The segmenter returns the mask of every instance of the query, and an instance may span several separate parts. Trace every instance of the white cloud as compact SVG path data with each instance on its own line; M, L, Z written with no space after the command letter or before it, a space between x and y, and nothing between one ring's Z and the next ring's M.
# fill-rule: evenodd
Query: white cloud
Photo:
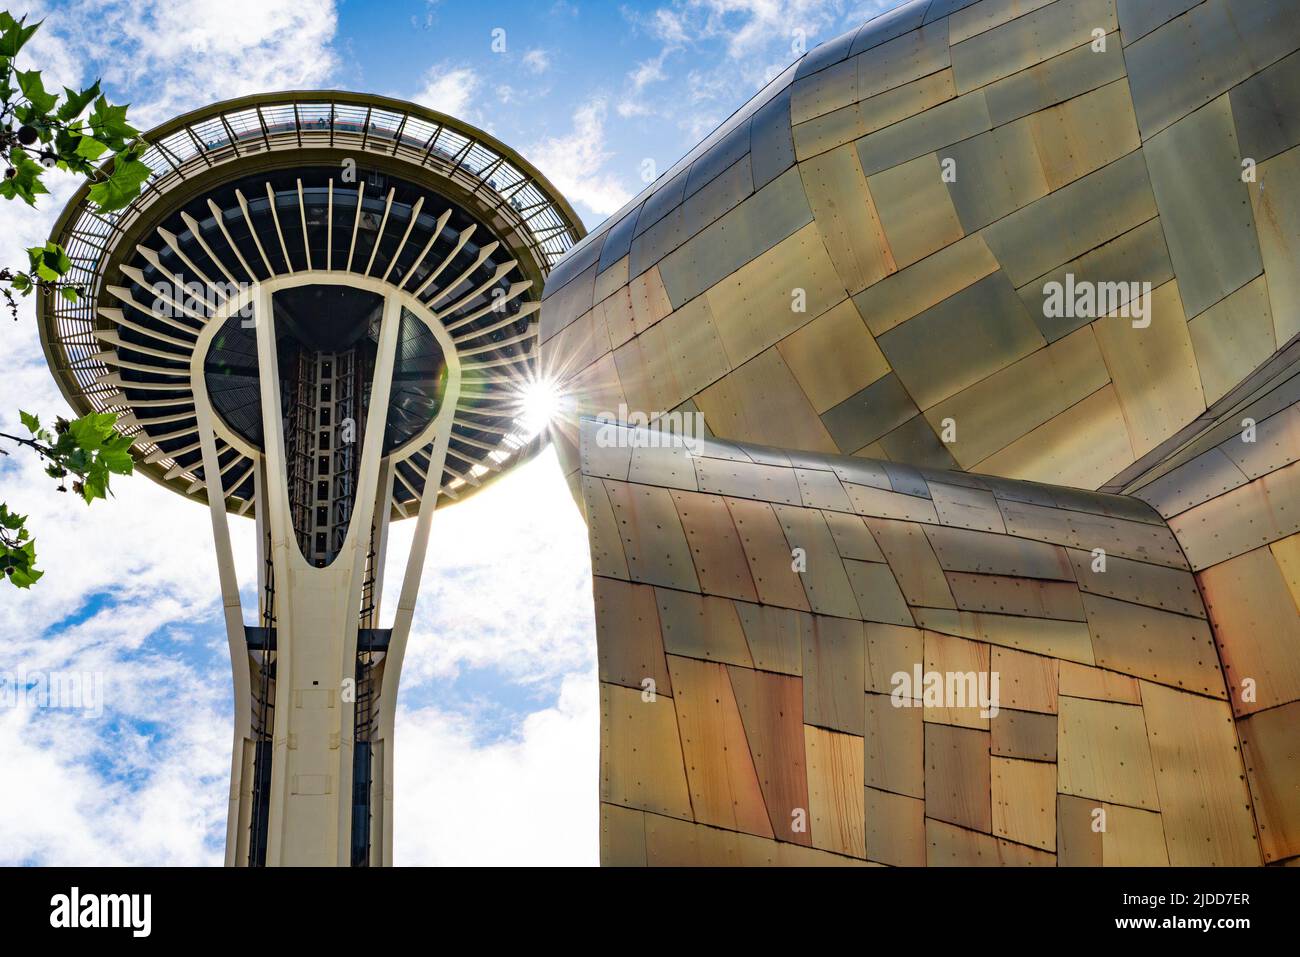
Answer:
M413 97L414 101L453 117L473 122L477 112L473 107L475 96L481 84L478 74L468 66L457 66L442 63L431 66L424 77L424 88Z
M550 63L550 56L548 52L542 49L533 49L526 52L523 57L523 62L526 67L536 74L540 74L545 72L549 69Z
M570 201L584 205L599 216L604 217L618 210L633 195L617 176L601 169L612 156L606 145L605 120L608 108L606 98L598 97L580 106L573 115L573 130L566 135L548 137L523 152L554 184Z

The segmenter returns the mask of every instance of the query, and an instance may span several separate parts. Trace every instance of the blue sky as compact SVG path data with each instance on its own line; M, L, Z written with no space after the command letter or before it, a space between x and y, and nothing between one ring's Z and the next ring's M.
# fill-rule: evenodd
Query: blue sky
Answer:
M647 159L662 173L797 54L892 5L892 0L665 0L645 3L307 0L90 0L20 5L9 0L10 12L48 18L22 65L72 87L102 76L112 99L130 103L138 126L154 125L178 113L239 94L294 88L347 88L415 100L486 128L540 166L593 228L640 189ZM103 713L0 706L0 864L218 864L223 854L231 723L228 661L206 510L141 478L118 483L116 500L90 509L55 491L32 460L0 458L0 499L30 514L46 579L30 592L0 591L0 673L87 672L105 678ZM550 451L479 496L438 513L403 682L397 730L396 860L407 864L596 863L598 701L586 532ZM0 431L18 431L18 407L50 418L67 410L44 364L29 303L19 323L6 330L8 364L0 382ZM56 179L40 210L0 207L0 263L21 262L24 248L42 241L76 182ZM251 522L235 519L231 528L245 589L253 582ZM394 527L388 584L399 582L411 523Z

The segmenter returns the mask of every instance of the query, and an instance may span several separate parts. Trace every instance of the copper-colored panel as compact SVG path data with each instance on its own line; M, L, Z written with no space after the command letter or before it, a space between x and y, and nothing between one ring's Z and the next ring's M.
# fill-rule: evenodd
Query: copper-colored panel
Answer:
M1074 697L1138 705L1142 703L1137 679L1114 672L1062 660L1059 672L1059 694Z
M1084 610L1077 586L1071 583L1031 579L949 572L947 579L958 608L966 610L1076 621L1085 621Z
M858 514L865 516L938 524L938 518L933 502L928 499L886 491L878 488L846 482L845 488Z
M639 691L602 683L601 760L601 801L692 820L691 804L682 758L673 700L660 695L647 702Z
M922 708L918 707L896 707L888 694L866 694L866 712L865 760L867 785L920 799L925 797L924 729Z
M647 814L645 818L645 840L647 863L653 867L755 867L780 865L779 845L773 841L753 835Z
M1059 790L1064 793L1154 810L1161 807L1142 708L1108 702L1061 697L1059 701L1058 730Z
M1235 715L1241 716L1300 699L1300 617L1290 591L1270 548L1260 548L1201 571L1199 578ZM1248 700L1244 690L1249 686L1253 700Z
M925 724L925 801L927 817L988 833L992 827L990 772L990 736L988 732L937 724Z
M930 481L929 488L939 519L944 525L1004 534L1005 526L995 500L991 492ZM925 534L930 535L932 529L928 529Z
M926 536L923 527L912 523L867 517L866 523L885 556L908 604L940 608L956 608L945 577Z
M1224 176L1223 169L1239 171L1242 167L1229 100L1226 94L1146 141L1144 150L1182 300L1189 318L1197 315L1260 273L1263 267L1247 188L1240 175ZM1210 233L1216 238L1212 245L1203 240Z
M1008 575L1032 578L1073 581L1074 575L1065 549L1055 545L998 534L988 534L964 529L928 526L925 530L941 566L950 571ZM938 490L943 487L936 484L931 487L936 493L935 506L942 511L947 506L940 497Z
M840 557L820 510L792 506L772 505L792 551L801 550L802 561L799 572L812 611L822 614L856 619L860 617L858 605Z
M1091 41L1093 29L1101 28L1109 33L1119 28L1115 13L1115 0L1070 0L1065 3L1052 3L959 42L954 38L952 65L959 91L971 90L1029 67Z
M858 292L896 270L896 265L854 144L847 144L801 163L799 167L806 193L817 222L814 232L819 230L843 288L850 293ZM784 296L783 306L788 307L789 291Z
M1300 745L1296 730L1300 725L1300 703L1293 703L1245 718L1238 725L1255 814L1259 821L1259 834L1265 861L1270 862L1300 854Z
M802 647L805 633L812 629L812 617L809 613L765 605L738 603L737 607L755 668L767 671L793 675L802 675Z
M646 679L652 679L657 694L672 695L671 685L665 659L653 587L596 577L593 581L598 645L599 677L602 682L617 684L641 690Z
M865 794L866 808L866 856L870 860L894 866L920 867L926 864L925 841L924 801L868 787Z
M606 480L604 484L614 511L627 560L628 576L633 580L685 590L700 591L687 542L669 490L652 486L631 485Z
M1300 500L1300 464L1294 464L1244 486L1225 493L1194 509L1172 518L1169 523L1194 570L1199 570L1294 534L1300 530L1300 510L1289 505ZM1249 522L1240 521L1242 514L1250 516Z
M916 608L913 612L916 624L927 629L974 639L1028 652L1090 664L1094 663L1090 633L1085 623L942 609Z
M1017 287L1057 266L1151 219L1157 212L1141 152L1136 151L1062 188L986 227L982 236Z
M1135 495L1146 501L1167 517L1171 517L1222 493L1246 484L1248 479L1220 448L1212 448L1134 491Z
M1056 716L1049 714L1001 709L996 717L992 718L990 723L991 739L991 754L998 756L1055 763L1057 753ZM1053 765L1052 770L1052 792L1055 793L1055 769Z
M1260 275L1189 322L1189 330L1206 400L1210 404L1221 398L1269 358L1275 350L1274 322L1269 301L1269 288L1264 275Z
M596 416L603 411L615 410L626 400L612 354L606 356L564 381L564 387L567 393L576 397L575 414Z
M706 299L696 298L614 353L629 403L636 409L651 413L672 408L727 373L731 367L728 362ZM636 343L640 343L640 354L630 363L622 355ZM628 377L629 373L643 378L640 391L634 389Z
M669 654L729 663L749 667L753 666L745 635L734 603L728 599L656 587L654 591L662 633L663 649Z
M864 747L863 738L805 725L804 731L808 778L809 815L813 845L819 848L865 859L865 789L863 773Z
M655 485L695 492L698 488L698 480L693 460L684 443L674 444L678 440L667 431L667 425L664 432L656 433L638 433L638 443L632 450L628 480L636 484ZM646 438L662 443L657 447L639 444L641 440Z
M1064 101L1125 76L1121 44L1114 34L1107 37L1106 48L1101 54L1094 50L1091 42L1082 44L1067 52L991 84L984 90L992 122L996 126Z
M965 232L971 233L1047 194L1051 188L1045 172L1035 129L1028 118L998 127L943 150L944 159L952 158L956 165L956 177L946 185Z
M1082 867L1098 867L1103 865L1102 833L1094 828L1094 822L1100 822L1097 812L1105 812L1104 802L1063 794L1057 794L1057 853L1059 866Z
M611 344L603 311L594 309L583 314L555 335L546 346L557 367L569 370L576 370L585 368L611 350Z
M1038 153L1049 190L1058 189L1138 148L1141 144L1127 82L1121 78L1099 88L1032 115L1025 119L1038 146Z
M671 493L693 557L701 589L704 593L750 601L758 600L746 558L726 504L721 496L677 491Z
M924 664L924 645L923 632L915 628L879 623L867 623L866 628L866 691L891 695L895 690L893 676L900 673L912 677L916 664ZM911 700L920 701L920 688L912 688Z
M802 723L803 691L797 678L729 666L728 671L775 836L779 840L811 845L811 834L806 826L809 809Z
M613 423L602 424L594 419L584 419L581 424L581 464L583 475L624 481L628 480L632 451L632 432Z
M871 534L863 519L859 516L830 511L824 511L823 515L841 558L867 561L884 562L885 558Z
M592 575L628 579L628 569L618 524L604 485L600 480L584 476L582 482L584 511L587 522L592 559Z
M630 292L625 286L597 303L592 311L593 320L604 325L612 347L616 348L631 339L634 334L634 320Z
M960 693L964 695L967 706L962 707L924 704L923 719L927 722L988 730L990 725L989 709L985 708L981 700L981 689L988 689L990 700L993 696L990 681L990 651L988 645L932 632L924 632L925 659L923 668L926 674L944 675L946 681L962 681ZM913 695L920 695L923 688L913 688Z
M1169 861L1162 816L1156 813L1112 804L1105 804L1105 829L1101 836L1103 865L1110 867L1167 867Z
M1159 788L1163 822L1171 866L1246 866L1259 864L1261 855L1251 814L1242 760L1228 704L1143 681L1141 691L1152 757Z
M1225 696L1223 680L1209 627L1203 619L1185 616L1085 593L1083 598L1098 666L1221 698Z
M702 491L769 502L798 505L802 502L795 477L790 469L739 461L728 461L714 458L696 457L695 464Z
M975 91L950 100L864 137L856 141L863 171L868 175L896 166L910 159L938 150L989 129L990 123L983 92Z
M657 266L639 275L628 284L633 318L634 333L639 335L671 313L673 309Z
M644 812L602 803L600 807L601 820L600 851L600 866L605 867L630 867L646 865Z
M1000 505L1009 534L1090 550L1096 547L1105 547L1107 553L1177 568L1186 568L1178 543L1167 528L1145 523L1126 521L1078 511L1068 511L1022 502L1002 500Z
M854 296L854 301L872 333L877 337L910 318L917 315L996 271L999 265L980 235L969 236L898 272Z
M963 228L943 180L938 155L931 153L873 175L867 181L869 191L875 202L897 268L903 268L962 238Z
M896 580L888 565L850 560L845 560L844 565L853 588L863 620L911 626L914 620Z
M818 417L777 349L770 348L696 396L697 403L714 433L745 438L755 442L830 452L836 451L836 445Z
M932 867L951 866L1054 866L1055 855L997 838L989 834L926 818L927 865Z
M836 456L827 458L827 462L845 486L849 484L865 485L871 488L892 491L893 489L884 461L853 457Z
M811 469L796 469L795 473L799 486L802 502L805 507L832 510L827 518L828 525L834 520L850 519L861 525L861 519L853 514L853 506L834 472ZM831 526L831 532L835 535L835 527Z
M791 547L770 504L728 497L727 502L749 564L760 602L807 611L811 609L800 576L792 567Z
M886 374L890 367L851 300L845 300L777 343L780 353L816 412L822 413Z
M879 345L911 395L925 409L992 374L1046 344L1006 275L999 271L879 337ZM982 317L979 325L972 325L968 318L973 314ZM935 348L946 343L951 348Z
M1266 273L1276 341L1280 344L1288 341L1300 332L1300 280L1292 267L1300 256L1300 197L1294 188L1262 188L1268 183L1295 183L1300 176L1300 151L1292 149L1263 163L1257 168L1256 183L1248 184L1259 241L1261 256Z
M991 757L992 814L993 833L1013 841L1051 851L1056 850L1056 767L1052 764L1001 757Z
M1105 556L1104 570L1093 570L1101 567L1093 553L1071 548L1069 553L1081 591L1203 618L1205 611L1194 577L1188 571L1135 561L1111 555Z
M769 837L773 832L745 735L743 724L724 664L670 656L668 660L675 692L674 700L695 819L699 822Z
M1001 706L1018 710L1056 715L1058 708L1058 667L1067 664L1054 658L1025 653L1005 648L992 648L991 667L999 676Z
M1300 607L1300 535L1293 535L1281 541L1272 543L1270 547L1276 561L1298 607Z
M819 616L814 617L812 628L803 634L803 719L805 723L861 736L864 732L864 710L863 699L865 668L865 648L862 622Z

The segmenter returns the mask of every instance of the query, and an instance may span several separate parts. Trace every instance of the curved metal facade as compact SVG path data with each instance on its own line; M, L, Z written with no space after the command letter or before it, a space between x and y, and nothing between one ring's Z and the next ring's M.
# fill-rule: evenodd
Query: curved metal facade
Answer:
M1270 863L1300 856L1300 590L1297 396L1288 346L1300 333L1300 12L1296 0L914 0L805 55L625 209L577 246L548 279L542 313L543 367L564 382L580 416L698 416L719 442L704 453L647 447L611 468L601 444L572 430L559 443L591 526L602 671L603 849L609 862L797 862L813 851L882 863ZM1005 711L982 724L942 709L883 708L873 649L894 669L1002 671ZM654 711L634 691L648 675L671 701ZM793 573L791 551L815 538L820 559ZM811 829L792 835L788 816L806 798ZM1085 556L1106 550L1109 571L1093 582ZM852 515L847 544L832 533Z

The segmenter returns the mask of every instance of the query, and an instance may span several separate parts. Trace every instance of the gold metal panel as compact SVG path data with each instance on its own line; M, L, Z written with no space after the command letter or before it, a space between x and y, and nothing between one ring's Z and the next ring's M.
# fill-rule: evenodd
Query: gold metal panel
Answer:
M625 255L597 275L594 286L594 300L598 304L628 284L629 278L629 257Z
M1240 147L1244 155L1261 162L1287 150L1300 142L1300 118L1295 112L1300 86L1300 55L1291 54L1232 89L1229 94Z
M582 481L583 502L592 558L592 575L625 579L629 577L627 564L618 523L604 485L599 479L583 476Z
M605 684L601 684L601 801L691 820L692 812L673 701L666 696L656 696L653 701L644 701L641 691Z
M639 338L652 359L662 355L662 360L649 362L651 369L665 377L667 384L660 392L666 400L643 411L656 411L672 409L680 402L693 396L728 372L731 368L706 298L698 297L667 317Z
M808 771L809 820L814 847L865 859L865 822L864 747L863 738L804 725L805 753Z
M605 486L617 521L627 560L629 578L635 581L692 591L700 591L687 542L669 491L662 488L606 481Z
M1084 623L942 609L916 608L913 613L917 625L927 629L988 642L994 644L1037 654L1094 664L1090 633Z
M992 816L993 834L1048 851L1056 850L1056 767L1052 764L1002 757L991 757Z
M891 367L866 327L852 300L846 299L780 341L777 348L814 409L819 415L889 372Z
M846 59L796 80L791 86L791 124L796 127L817 117L844 107L857 100L857 62L852 59Z
M841 451L863 455L873 455L877 458L889 457L868 450L869 443L881 448L881 443L876 441L917 415L917 407L897 376L891 373L884 376L823 414L821 420Z
M597 635L601 638L597 644L600 681L642 690L645 679L653 679L655 693L670 696L672 691L662 643L654 590L651 586L628 583L595 576L593 580Z
M554 367L569 370L584 369L612 349L603 313L596 308L579 317L555 335L546 346Z
M1071 549L1069 553L1081 591L1180 613L1205 618L1204 606L1194 578L1190 572L1131 560L1111 555L1106 556L1104 571L1093 571L1097 561L1090 551Z
M1296 731L1300 724L1300 701L1251 716L1238 723L1238 729L1255 813L1258 819L1260 840L1265 862L1271 862L1300 854L1300 746Z
M926 724L924 729L925 743L925 801L927 817L987 833L992 829L990 766L990 732L937 724Z
M1080 867L1103 867L1103 834L1093 830L1094 812L1106 808L1103 802L1058 793L1057 800L1057 853L1059 866Z
M597 264L593 262L590 267L545 298L541 321L544 327L539 333L541 340L549 339L574 320L591 309L594 303L594 284Z
M669 299L657 266L653 266L629 282L629 290L633 319L634 333L639 335L674 311Z
M1259 165L1256 182L1248 185L1272 310L1275 338L1278 343L1284 343L1300 333L1300 277L1295 274L1294 263L1300 260L1300 191L1292 186L1271 189L1263 188L1270 184L1292 184L1300 182L1300 150L1292 149Z
M1170 525L1194 570L1200 570L1256 548L1285 538L1300 531L1300 511L1290 504L1300 500L1300 464L1294 464L1213 498L1197 507L1170 519ZM1250 521L1241 521L1243 515L1249 516Z
M893 866L908 867L920 867L925 865L925 810L924 801L868 787L865 794L866 838L866 856L870 860Z
M1110 867L1165 867L1170 865L1161 814L1107 803L1104 807L1106 828L1101 836L1103 865Z
M753 664L744 632L734 603L726 598L660 588L654 590L662 634L663 648L668 654L722 662L749 667Z
M1297 401L1285 409L1272 415L1258 423L1258 429L1254 442L1244 442L1239 422L1232 422L1233 436L1219 446L1248 478L1255 479L1282 468L1300 459L1300 394L1296 394ZM1253 406L1247 411L1258 414ZM1300 387L1300 377L1294 383Z
M773 832L745 735L744 727L724 664L670 656L668 660L675 691L673 702L681 735L682 748L695 818L699 822L772 838Z
M605 867L643 867L647 864L645 841L644 812L602 803L600 807L601 820L600 827L600 866Z
M840 513L852 513L853 506L834 472L811 469L796 468L795 473L799 486L802 502L805 507L825 509ZM861 519L851 514L836 517L851 518L861 524ZM828 526L832 519L827 517Z
M956 608L943 571L936 558L922 527L911 523L872 518L867 518L866 523L888 562L909 605L920 605L939 608Z
M863 619L868 621L911 626L914 620L895 578L888 565L850 560L845 560L844 565L856 596Z
M1252 818L1243 764L1228 704L1143 681L1141 691L1151 753L1161 797L1161 810L1171 866L1258 866L1262 857Z
M1239 173L1242 166L1229 99L1226 94L1145 142L1144 152L1186 315L1193 318L1259 274L1263 267L1248 190ZM1206 236L1214 236L1213 244L1206 242Z
M854 102L795 125L792 130L796 157L800 162L848 143L865 134L866 130L859 103ZM896 90L882 95L892 97L901 91Z
M1125 44L1130 44L1158 27L1204 1L1202 0L1117 0L1117 15Z
M857 68L857 97L865 100L898 85L946 69L950 64L947 24L937 23L916 30L867 50L854 58Z
M792 569L791 549L783 533L777 517L769 503L728 497L727 503L744 549L759 598L762 603L809 611L810 607L799 574Z
M955 180L946 185L965 232L971 233L1047 194L1050 189L1034 128L1029 118L994 128L943 150L943 157L955 160Z
M996 271L999 265L980 235L969 236L894 274L855 296L854 301L872 333L877 337Z
M839 278L841 287L852 293L863 289L898 269L894 259L854 144L847 144L801 163L799 167L810 205L816 218L816 225L812 230L814 237L819 233ZM779 308L788 309L790 289L801 282L784 282Z
M1049 190L1056 190L1140 147L1141 143L1126 79L1120 78L1095 90L1078 96L1024 118L1038 147L1037 151Z
M990 612L1062 620L1085 621L1084 610L1078 587L1073 583L1023 578L948 572L947 580L958 609L982 612Z
M884 556L871 534L864 521L860 516L827 511L823 515L841 558L866 561L885 562Z
M1300 699L1300 616L1285 579L1270 549L1260 548L1202 571L1198 576L1227 683L1234 714L1241 716ZM1253 682L1254 700L1244 700L1245 681Z
M921 799L925 797L924 729L922 709L918 707L895 707L890 696L885 694L867 694L865 698L866 710L866 735L865 739L866 785Z
M996 535L956 528L930 526L925 530L941 566L949 571L993 574L1068 581L1075 579L1066 551L1058 546L1000 534ZM935 497L936 508L940 506L940 499Z
M803 693L797 678L729 666L728 671L775 836L779 840L811 845L809 828L795 829L799 810L806 823L809 809L802 723Z
M1281 541L1275 542L1270 545L1270 549L1298 607L1300 607L1300 535L1293 535ZM831 530L834 534L834 525Z
M959 91L966 92L1022 70L1090 41L1093 29L1100 28L1109 33L1118 28L1114 0L1067 0L1050 4L960 41L954 39L951 51L953 69Z
M714 433L740 438L764 444L828 452L838 451L836 444L815 412L777 349L771 347L696 396L696 401ZM792 502L799 502L797 493Z
M766 605L736 603L755 668L765 671L794 675L802 675L802 648L805 633L812 629L812 616L808 613Z
M901 269L962 238L964 233L947 188L943 181L937 154L931 153L875 174L867 179L868 190L875 201L878 214L897 268Z
M893 676L898 673L913 674L915 665L924 662L924 643L923 632L914 628L878 623L867 623L866 628L866 691L889 695L894 692ZM919 701L919 689L913 688L912 699Z
M1047 4L1053 0L980 0L980 1L955 12L949 17L949 42L955 44L1007 22L1023 16Z
M1024 712L1056 714L1058 710L1058 668L1066 663L1053 658L996 647L991 651L991 667L999 676L1001 703L1005 707Z
M692 553L701 589L704 593L750 601L758 600L746 558L726 504L721 496L686 492L673 492L672 496Z
M1203 620L1085 593L1083 600L1093 638L1093 646L1098 666L1221 698L1225 696L1218 658L1208 624Z
M969 706L964 707L924 705L923 710L923 721L986 730L990 728L990 718L978 700L979 677L990 672L990 650L987 644L925 631L924 636L924 673L974 675L976 684L967 684L966 692L975 696L967 699ZM913 689L915 693L922 689Z
M1150 562L1176 568L1186 568L1186 561L1173 534L1166 527L1028 503L1001 499L999 503L1009 534L1089 550L1103 546L1108 554Z
M931 500L845 481L845 488L858 514L870 517L879 517L934 524L938 524L938 518Z
M1067 52L990 84L984 90L992 122L999 125L1068 100L1083 93L1125 76L1122 48L1118 36L1112 34L1107 37L1106 50L1100 53L1093 51L1091 40Z
M956 96L950 69L944 69L903 85L825 114L795 126L793 130L796 155L802 161L929 109Z
M1134 152L1062 188L986 227L983 235L989 247L1017 287L1147 221L1158 213L1141 151Z
M931 481L929 488L939 519L946 526L1004 534L1005 526L993 495L988 491Z
M896 166L908 160L949 146L989 129L991 125L983 91L977 91L956 97L855 141L863 172L868 175Z
M1061 661L1059 673L1059 694L1081 698L1137 705L1141 704L1138 679L1116 673L1071 662Z
M591 418L581 422L581 468L585 476L627 481L629 474L632 451L630 439L632 432L615 425L604 426Z
M606 327L611 345L616 348L631 339L634 334L634 318L630 290L624 286L596 304L592 311L594 317Z
M1055 866L1056 857L1052 854L994 837L989 834L945 823L926 817L927 865L931 867L970 866Z
M819 616L814 617L812 629L805 631L803 637L803 719L805 723L861 736L864 732L864 710L865 646L862 622Z
M1059 701L1058 730L1058 754L1059 788L1060 792L1158 811L1160 803L1142 708L1108 702L1062 697Z
M955 394L1045 345L1045 341L1005 273L998 271L879 337L878 343L900 379L921 408L927 408ZM960 348L935 348L943 343L960 344ZM981 316L979 324L971 324L971 315Z
M668 437L661 435L663 442L659 447L637 445L631 449L631 461L627 479L636 484L655 485L694 492L698 490L698 480L693 460L685 445L670 445Z
M791 550L801 549L804 566L799 573L812 610L816 613L856 619L860 617L858 605L833 539L819 510L792 506L772 505Z
M743 461L731 461L708 457L696 457L695 464L702 491L769 502L797 505L802 501L792 469Z
M726 830L650 814L645 816L645 839L647 862L651 867L751 867L781 866L783 845L759 836ZM820 855L833 861L844 860L830 855ZM815 853L802 848L796 848L805 853Z
M1028 481L1067 482L1076 487L1096 488L1136 460L1114 385L1108 384L974 466L980 471Z
M1055 769L1057 736L1055 715L1013 710L1003 708L991 721L991 753L995 756L1010 757L1036 761L1053 762L1051 767L1053 796L1055 792Z

